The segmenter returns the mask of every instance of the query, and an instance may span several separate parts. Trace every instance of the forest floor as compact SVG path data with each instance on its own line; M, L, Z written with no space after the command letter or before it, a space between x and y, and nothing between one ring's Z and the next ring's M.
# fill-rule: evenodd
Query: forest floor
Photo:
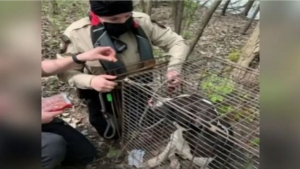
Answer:
M193 55L201 57L216 57L228 59L229 54L238 52L242 48L256 24L256 22L254 22L246 35L241 35L242 28L247 24L248 20L240 16L228 14L222 17L219 13L215 13L194 50ZM43 59L53 58L59 47L60 37L68 25L77 20L83 17L86 17L88 13L88 8L87 3L76 1L65 1L58 2L57 10L58 14L51 14L51 8L50 1L43 1L42 12L42 49ZM87 117L87 110L85 106L77 97L75 89L59 81L56 76L53 76L42 79L42 96L45 97L64 92L70 93L70 98L75 106L71 109L67 110L62 116L63 119L81 132L96 146L98 150L104 151L108 149L109 144L104 142L98 135L94 128L89 123ZM153 8L152 18L165 25L173 28L173 24L170 18L171 9L170 6L161 5L157 8ZM198 10L191 24L187 29L182 31L182 33L186 39L190 40L195 36L200 21L207 9L203 8ZM98 168L108 162L107 160L98 160L93 166Z

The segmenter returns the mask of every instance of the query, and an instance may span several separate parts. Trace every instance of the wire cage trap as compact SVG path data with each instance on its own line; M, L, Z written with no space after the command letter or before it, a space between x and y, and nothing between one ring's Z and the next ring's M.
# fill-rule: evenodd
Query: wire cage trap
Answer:
M161 65L153 69L140 72L130 75L122 81L122 102L123 107L122 124L122 144L127 153L126 163L133 165L137 168L163 168L186 169L190 168L205 169L256 169L259 165L259 92L258 71L243 68L216 58L199 58L188 61L183 64L180 78L181 80L181 85L174 89L170 90L168 81L166 80L167 64Z

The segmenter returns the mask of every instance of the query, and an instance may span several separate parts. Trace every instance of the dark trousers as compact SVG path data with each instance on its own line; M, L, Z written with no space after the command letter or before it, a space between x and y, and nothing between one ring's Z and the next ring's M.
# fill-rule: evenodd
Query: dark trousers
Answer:
M42 168L45 169L52 169L61 164L65 158L66 152L66 142L62 136L49 132L42 132L41 138L42 144L42 155L41 153L42 161Z
M18 168L27 169L36 168L40 168L40 134L33 131L19 129L10 127L10 126L3 125L2 121L0 121L0 169L13 169Z
M43 168L47 169L51 169L56 166L60 164L63 166L85 166L93 161L96 157L97 152L96 149L90 142L87 138L78 131L59 119L55 119L52 123L42 125L42 162Z

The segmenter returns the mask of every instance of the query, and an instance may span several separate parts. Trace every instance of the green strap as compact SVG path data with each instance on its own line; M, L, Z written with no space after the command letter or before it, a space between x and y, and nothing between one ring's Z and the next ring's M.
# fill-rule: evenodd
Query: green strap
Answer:
M106 95L107 99L108 102L112 102L113 99L111 93L109 93Z

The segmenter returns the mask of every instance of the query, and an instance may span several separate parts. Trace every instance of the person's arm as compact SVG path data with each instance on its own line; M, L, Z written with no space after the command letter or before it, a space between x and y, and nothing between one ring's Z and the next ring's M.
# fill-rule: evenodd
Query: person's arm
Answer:
M75 66L68 70L64 72L57 74L57 77L62 81L68 84L73 87L75 87L81 89L93 89L101 92L102 91L107 91L111 89L112 87L116 86L116 83L111 81L111 80L116 78L115 76L103 75L94 75L83 73L84 69L84 65L82 64L76 64ZM65 39L61 46L61 51L56 55L58 59L61 59L66 57L68 53L79 53L80 51L80 47L75 43L79 41L76 38L77 34L83 33L87 30L82 29L78 29L74 30L72 26L68 27L64 33ZM82 32L77 32L79 31L84 31Z
M64 72L64 71L68 70L73 67L76 63L74 63L73 59L70 57L66 57L66 58L51 60L46 60L42 61L41 67L42 69L42 77L47 76L48 76Z
M60 59L50 60L46 60L42 61L42 76L48 76L56 74L62 73L76 66L77 63L74 62L71 56L68 56ZM115 53L113 49L109 47L98 47L96 48L91 50L87 52L80 54L76 56L79 61L102 60L112 61L116 61Z
M189 51L189 47L186 40L181 36L176 33L169 28L162 25L154 21L149 21L152 35L151 33L151 40L154 46L157 46L161 48L168 53L171 57L170 59L168 71L175 71L179 73L181 72L182 65L179 63L183 63L186 59Z
M171 87L175 87L179 85L180 83L180 78L179 78L181 71L183 63L186 59L189 51L189 47L186 41L179 35L171 30L171 28L166 27L154 21L150 21L150 17L148 21L151 34L151 40L154 46L157 46L161 48L171 56L170 61L168 66L168 70L166 75L168 80L170 80L169 86Z

